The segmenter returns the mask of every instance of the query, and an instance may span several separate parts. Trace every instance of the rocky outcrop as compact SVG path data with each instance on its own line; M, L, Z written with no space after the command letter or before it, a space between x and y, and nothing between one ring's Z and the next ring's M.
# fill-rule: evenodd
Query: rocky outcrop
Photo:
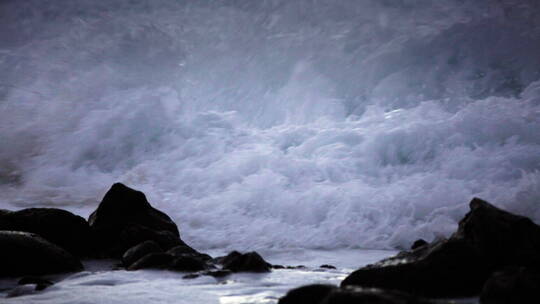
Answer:
M5 231L0 231L0 277L10 276L31 275L36 275L71 272L79 271L83 269L81 262L71 254L61 248L37 235L25 232Z
M65 210L53 208L30 208L13 212L5 211L0 213L0 230L17 231L23 231L38 234L45 239L59 246L73 254L79 256L86 256L91 248L90 228L86 220Z
M176 224L164 213L152 207L142 192L130 188L120 183L115 183L105 195L98 207L89 217L89 225L95 237L98 250L102 256L120 257L126 250L146 240L152 240L156 242L165 250L177 245L183 244Z
M403 252L393 257L355 271L342 282L342 286L356 285L356 286L384 288L404 291L419 295L434 297L457 297L478 295L491 274L495 271L509 265L528 266L533 265L540 254L540 227L527 218L506 212L480 199L475 198L470 203L470 212L460 221L458 230L448 239L429 244L424 244L411 251Z

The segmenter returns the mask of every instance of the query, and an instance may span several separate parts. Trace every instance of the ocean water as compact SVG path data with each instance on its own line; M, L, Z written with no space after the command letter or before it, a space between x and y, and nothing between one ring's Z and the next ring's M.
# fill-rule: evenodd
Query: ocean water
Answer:
M66 276L56 284L42 291L35 292L31 290L32 285L13 288L14 281L6 280L0 281L0 296L4 297L2 303L10 304L23 303L87 304L100 303L112 304L133 303L181 303L230 304L274 304L290 289L307 284L320 283L337 285L354 269L388 256L396 252L376 250L334 250L330 251L304 250L285 253L267 253L273 262L288 264L301 263L307 267L303 269L276 270L266 274L254 274L244 273L234 274L225 278L201 277L194 279L183 279L184 273L154 270L145 270L130 272L123 270L105 271L114 261L90 261L85 263L86 271ZM477 299L456 299L456 304L478 304ZM338 269L319 269L320 265L330 262Z
M201 250L273 250L292 253L296 250L386 249L407 248L417 238L429 240L452 234L474 195L540 223L540 4L534 0L401 0L397 1L263 0L177 1L3 0L0 7L0 208L59 207L88 217L112 183L121 182L145 192L151 203L171 216L179 226L183 240Z

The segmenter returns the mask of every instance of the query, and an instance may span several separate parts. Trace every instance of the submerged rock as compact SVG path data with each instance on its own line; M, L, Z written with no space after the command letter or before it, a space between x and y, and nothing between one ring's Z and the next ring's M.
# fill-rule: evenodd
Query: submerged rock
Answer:
M484 285L480 299L481 304L533 304L540 303L540 296L539 292L540 288L540 271L537 269L521 267L509 267L502 271L494 273Z
M65 250L35 234L24 232L4 231L0 231L0 277L8 276L35 275L70 272L80 271L84 268L79 260Z
M385 290L373 288L365 288L350 286L339 288L333 285L317 284L313 284L297 288L290 291L283 297L279 300L278 304L302 304L306 303L315 304L357 304L361 303L378 304L431 304L431 301L398 291Z
M75 255L82 256L86 256L91 248L90 228L85 219L65 210L53 208L29 208L13 212L5 211L0 213L0 230L19 231L34 233L55 244Z
M458 231L448 239L421 246L413 250L401 253L396 256L362 268L354 272L345 279L341 285L346 286L352 285L400 290L415 294L433 297L457 297L477 295L492 272L507 265L531 265L540 254L540 227L525 217L514 215L499 209L482 200L475 198L470 203L470 212L460 221Z
M106 194L98 207L89 217L89 224L92 231L95 235L99 250L102 255L117 257L121 255L129 248L143 241L150 240L154 240L165 250L178 244L182 244L177 226L166 214L152 207L142 192L130 188L120 183L115 183Z

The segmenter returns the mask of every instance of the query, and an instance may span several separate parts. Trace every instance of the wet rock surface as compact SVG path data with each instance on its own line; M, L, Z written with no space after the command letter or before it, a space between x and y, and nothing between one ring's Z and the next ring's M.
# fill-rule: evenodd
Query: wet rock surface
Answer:
M27 275L37 275L55 273L75 272L83 269L81 262L75 257L63 249L35 234L23 232L5 231L0 231L0 277Z
M479 294L485 283L492 273L506 266L513 265L528 267L534 266L540 253L540 227L527 218L504 211L480 199L475 198L470 203L470 212L460 221L458 230L448 240L442 240L429 244L423 244L410 251L400 253L396 256L362 268L352 273L342 282L341 286L353 286L373 287L400 290L419 295L442 298L474 296Z
M5 210L0 215L0 230L17 231L23 231L38 234L45 239L59 246L73 254L79 256L86 256L92 246L91 242L89 226L85 219L65 210L53 208L30 208L12 212Z
M242 253L235 251L233 251L226 256L216 259L217 263L222 264L224 269L229 270L233 272L269 272L272 266L272 265L267 262L256 252L252 252Z
M290 291L283 297L279 300L278 304L301 304L305 303L318 304L358 304L362 303L371 304L434 304L435 302L409 294L403 292L373 288L366 288L350 286L338 288L337 286L321 284L314 284L297 288ZM447 302L438 301L437 303L443 304Z

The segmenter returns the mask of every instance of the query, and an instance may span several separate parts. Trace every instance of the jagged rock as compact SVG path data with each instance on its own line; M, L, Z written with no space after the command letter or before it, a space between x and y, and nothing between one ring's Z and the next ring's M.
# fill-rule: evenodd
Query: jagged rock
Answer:
M269 272L272 265L268 263L256 252L250 252L242 254L236 251L233 251L226 256L221 258L217 259L218 263L222 264L224 269L230 270L233 272Z
M35 275L70 272L80 271L84 268L79 260L65 250L35 234L25 232L5 231L0 231L0 277L8 276Z
M148 254L153 253L163 252L162 248L154 241L150 240L141 243L133 247L126 251L122 257L123 266L128 267L143 257Z
M84 218L73 214L65 210L53 208L30 208L12 212L4 210L0 215L0 230L19 231L34 233L55 244L75 255L80 256L87 256L91 247L90 229L88 224Z
M536 269L521 267L509 267L502 271L494 273L489 279L484 286L480 298L480 302L483 304L533 304L540 303L540 271Z
M385 290L374 288L365 288L350 286L339 288L332 285L318 284L314 284L301 287L291 290L283 297L279 300L278 304L302 304L306 303L315 304L356 304L360 303L379 304L428 304L433 303L428 300L417 297L406 293L395 291Z
M508 265L521 265L526 266L535 264L540 253L540 227L527 218L515 215L499 209L482 200L475 198L470 203L470 212L460 221L458 230L448 239L421 246L411 251L403 252L392 258L386 259L373 265L369 265L354 272L342 282L342 286L352 285L400 290L416 294L434 297L456 297L477 295L492 272Z
M96 210L90 215L89 220L90 227L95 235L97 244L103 256L119 256L124 253L127 249L143 241L150 240L154 240L165 250L182 243L179 237L179 232L175 223L164 213L152 207L147 200L144 193L130 188L120 183L115 183L105 195L102 201Z
M304 303L317 304L324 300L332 291L337 289L338 287L333 285L321 284L313 284L296 288L289 291L287 293L284 297L280 298L278 304L300 304Z
M156 253L150 253L146 255L129 266L126 270L152 269L166 269L170 268L172 262L173 262L174 258L172 255L161 252Z

